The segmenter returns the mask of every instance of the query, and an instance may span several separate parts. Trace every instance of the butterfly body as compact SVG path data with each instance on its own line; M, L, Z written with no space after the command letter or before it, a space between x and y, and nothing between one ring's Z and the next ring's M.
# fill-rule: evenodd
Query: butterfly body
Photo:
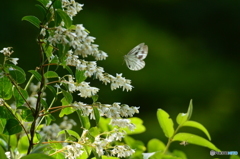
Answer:
M131 70L136 71L140 70L145 67L145 62L143 61L146 57L148 53L148 46L143 43L142 43L138 45L131 50L130 50L128 54L124 56L124 58L128 68Z

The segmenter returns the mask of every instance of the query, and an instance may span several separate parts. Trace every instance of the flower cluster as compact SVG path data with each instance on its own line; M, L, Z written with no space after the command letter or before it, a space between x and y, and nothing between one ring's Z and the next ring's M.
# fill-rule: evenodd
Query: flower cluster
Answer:
M63 120L59 125L55 123L52 124L47 126L44 126L40 132L38 133L42 136L45 136L46 137L45 140L52 140L63 141L64 139L64 137L62 135L58 136L58 132L60 132L62 130L68 130L72 129L72 127L77 125L75 121L71 119L68 119L68 118L66 115L63 119Z
M18 62L19 58L10 58L11 54L15 51L12 51L12 47L5 47L7 48L2 48L4 49L0 50L0 54L1 52L6 58L6 62L8 60L9 61L15 65L19 64L18 63L17 60Z

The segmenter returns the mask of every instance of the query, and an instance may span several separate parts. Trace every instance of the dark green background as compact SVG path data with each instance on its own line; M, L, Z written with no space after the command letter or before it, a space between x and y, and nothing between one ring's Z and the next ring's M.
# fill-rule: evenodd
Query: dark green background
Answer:
M142 118L147 129L145 133L133 137L146 142L154 137L166 142L167 140L157 123L156 112L159 107L168 112L174 121L178 113L186 112L190 99L193 99L194 109L192 119L201 123L208 129L214 144L223 151L240 151L240 130L239 125L240 99L240 67L239 63L240 57L240 0L234 0L151 0L147 1L137 0L122 1L102 0L85 0L79 2L84 4L83 10L74 19L75 24L81 23L90 31L92 36L97 38L96 42L109 56L106 61L101 61L97 63L104 67L106 72L113 74L122 73L126 78L131 79L135 88L130 92L123 92L119 90L111 92L109 86L99 85L101 83L93 80L92 84L101 88L99 101L103 103L121 102L141 107L140 112L137 116ZM32 0L18 1L12 1L2 1L0 5L1 28L0 33L0 49L9 46L15 47L13 57L20 57L19 66L25 69L34 69L38 64L39 51L36 41L38 30L25 21L20 21L24 15L35 15L42 16L35 6L36 1ZM145 42L149 47L149 54L145 61L147 66L141 71L130 71L123 63L123 57L128 51L141 42ZM193 145L182 146L174 142L170 150L178 149L185 151L190 159L210 159L209 149ZM186 128L181 131L189 131L207 138L201 131L190 128ZM221 158L230 158L227 156L217 156Z

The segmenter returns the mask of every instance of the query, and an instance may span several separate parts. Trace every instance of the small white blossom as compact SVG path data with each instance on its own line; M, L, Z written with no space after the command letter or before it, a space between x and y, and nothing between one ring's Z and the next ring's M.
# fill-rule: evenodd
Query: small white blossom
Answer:
M111 149L111 153L113 156L117 155L117 157L126 157L130 156L136 152L128 146L126 145L117 145L117 147L116 145L112 151Z
M65 152L66 156L64 157L70 159L75 159L81 155L82 155L82 154L84 151L84 147L81 145L77 143L76 143L69 145L65 146L66 151Z
M115 126L124 127L128 127L131 131L135 129L135 125L131 123L131 120L127 119L111 119L111 120L110 124Z
M12 47L5 47L7 48L2 48L4 49L0 50L0 53L4 53L2 54L8 57L12 56L10 55L15 51L12 51Z

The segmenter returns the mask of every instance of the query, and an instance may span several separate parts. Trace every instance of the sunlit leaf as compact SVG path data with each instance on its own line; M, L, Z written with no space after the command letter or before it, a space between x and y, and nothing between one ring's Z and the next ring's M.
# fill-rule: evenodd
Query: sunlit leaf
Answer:
M160 151L160 152L164 151L165 147L166 147L164 143L161 141L157 139L152 139L148 142L147 146L148 152L153 152Z
M173 138L172 141L185 141L190 144L193 144L205 147L209 147L208 148L216 151L220 151L216 146L209 141L204 138L201 137L193 134L187 133L180 133L176 134Z
M207 129L201 124L195 121L189 121L185 122L182 126L187 126L196 128L204 132L207 136L210 141L211 139L210 135Z
M132 122L135 126L135 129L133 130L129 130L129 128L124 128L124 129L127 133L129 135L135 134L139 134L145 132L146 130L146 128L143 124L143 120L137 117L128 118L131 120L131 124Z
M173 122L171 118L170 118L168 113L161 109L158 109L157 114L158 121L161 127L162 128L165 135L165 136L169 138L173 136L174 132Z

